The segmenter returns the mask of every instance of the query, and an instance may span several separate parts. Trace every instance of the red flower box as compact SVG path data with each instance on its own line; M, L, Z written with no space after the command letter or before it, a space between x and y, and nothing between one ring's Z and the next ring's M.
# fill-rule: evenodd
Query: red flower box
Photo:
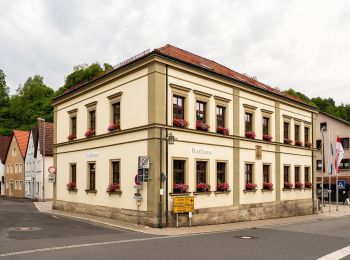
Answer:
M218 126L217 129L217 133L219 133L225 135L229 135L229 129L221 126Z
M210 185L206 183L198 183L196 186L197 193L198 192L206 192L210 191Z
M72 140L76 139L76 135L75 134L71 134L67 137L68 141L74 141Z
M109 131L121 130L120 129L120 124L118 123L115 124L113 123L109 125L107 129Z
M95 136L95 130L93 129L94 130L89 130L85 132L85 137L89 138L90 137Z
M289 145L293 143L293 141L292 140L288 138L284 138L284 142L285 144L289 144Z
M111 183L107 188L107 192L112 193L110 192L114 192L118 190L119 190L120 186L119 184L115 183Z
M245 133L245 137L252 139L255 139L256 135L253 131L248 131Z
M189 126L189 122L187 120L183 119L179 119L175 118L173 121L173 125L177 127L186 128Z
M303 142L299 140L297 140L296 142L295 140L295 145L298 146L303 146Z
M274 185L270 182L263 182L263 189L265 189L272 190L273 186Z
M285 189L289 189L293 188L293 184L288 182L284 182L284 187Z
M210 127L209 125L202 121L199 121L199 119L196 123L196 128L197 130L208 131Z
M246 190L256 190L257 186L256 184L252 183L246 183Z
M295 188L300 188L298 189L303 188L304 185L302 184L304 183L298 182L295 183Z
M76 187L76 183L74 182L70 182L66 185L68 191L69 190L74 190Z
M174 193L184 193L188 191L188 185L181 183L177 184L175 184L173 190Z
M270 142L272 140L272 136L268 134L264 134L266 135L263 135L263 140Z
M304 183L305 188L312 188L312 183L310 182L305 182L305 185Z
M310 148L312 148L312 143L311 142L307 142L306 144L305 142L305 147Z
M217 189L217 191L228 191L229 190L229 186L228 183L225 182L225 183L218 184Z

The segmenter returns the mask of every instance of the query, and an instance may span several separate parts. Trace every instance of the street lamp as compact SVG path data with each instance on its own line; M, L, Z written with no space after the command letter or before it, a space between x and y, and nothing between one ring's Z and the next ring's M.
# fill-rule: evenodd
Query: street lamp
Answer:
M46 137L45 139L46 133L45 134L46 129L45 124L45 119L41 118L37 118L38 122L43 122L43 167L42 171L43 175L42 180L42 201L45 201L45 161L46 143ZM40 134L40 125L39 127L39 141L41 137Z

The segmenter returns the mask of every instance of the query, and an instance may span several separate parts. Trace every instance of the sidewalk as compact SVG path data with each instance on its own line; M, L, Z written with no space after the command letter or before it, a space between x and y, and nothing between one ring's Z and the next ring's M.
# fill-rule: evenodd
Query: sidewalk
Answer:
M323 213L319 212L318 214L304 216L290 217L286 218L270 219L254 221L240 222L224 224L200 226L173 228L165 228L161 229L148 227L106 218L76 213L61 211L52 209L52 201L47 202L34 202L37 209L41 212L51 214L57 216L61 216L78 219L125 229L137 232L156 235L184 235L200 233L206 233L230 231L264 227L285 225L289 224L307 222L341 217L346 216L350 216L350 206L339 205L339 211L336 211L336 206L331 204L331 212L329 212L329 208L327 204L323 209Z

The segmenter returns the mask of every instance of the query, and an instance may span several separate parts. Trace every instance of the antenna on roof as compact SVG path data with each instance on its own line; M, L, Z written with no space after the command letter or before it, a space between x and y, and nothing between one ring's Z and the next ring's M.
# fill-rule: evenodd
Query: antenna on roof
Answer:
M128 64L137 59L142 57L146 55L150 52L150 49L148 49L130 58L128 58L128 59L121 62L113 67L113 69L116 69Z

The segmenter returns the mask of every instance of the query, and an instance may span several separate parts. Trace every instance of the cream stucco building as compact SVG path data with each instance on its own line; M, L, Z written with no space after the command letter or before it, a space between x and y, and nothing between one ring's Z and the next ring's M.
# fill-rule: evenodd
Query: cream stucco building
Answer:
M174 225L173 200L175 196L194 196L195 201L192 224L197 225L289 216L313 213L315 192L315 166L312 147L315 143L314 125L317 112L315 108L285 95L279 91L209 60L172 46L168 45L148 53L145 53L116 66L113 70L88 83L73 87L54 100L54 163L57 169L57 177L54 186L54 208L82 212L119 219L137 223L137 204L134 198L135 190L134 176L138 173L138 156L148 156L152 162L149 171L150 180L142 185L139 219L142 224L154 226ZM180 214L180 224L187 225L188 215ZM117 183L116 192L106 192L111 183ZM174 144L168 144L169 135L175 136ZM160 181L161 171L167 178L164 182Z

